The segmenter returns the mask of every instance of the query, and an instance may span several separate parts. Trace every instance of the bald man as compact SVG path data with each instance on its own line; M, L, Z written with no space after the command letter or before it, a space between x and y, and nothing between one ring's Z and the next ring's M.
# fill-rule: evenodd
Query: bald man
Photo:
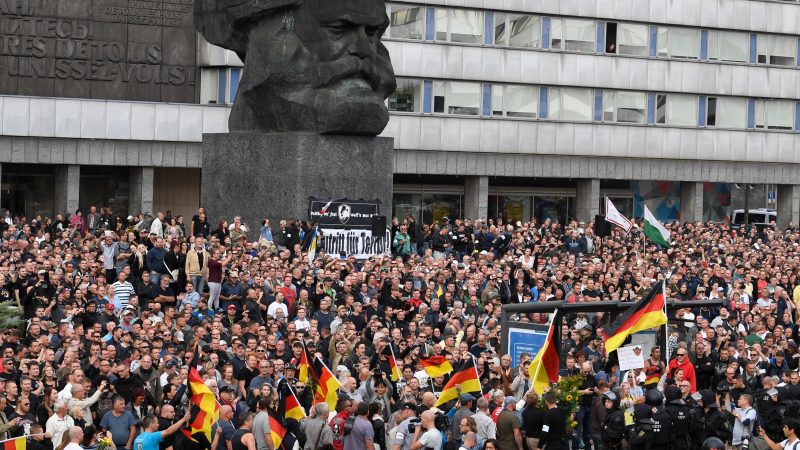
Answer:
M440 431L435 428L435 414L431 411L424 411L421 415L421 423L417 425L414 433L414 437L412 441L411 450L421 450L425 448L437 450L442 448L442 435Z
M212 426L212 437L215 433L218 426L222 431L216 449L212 450L230 450L232 447L232 439L236 429L233 424L232 421L234 415L231 407L227 405L224 405L220 407L219 419L217 423Z
M83 430L79 427L75 426L71 426L68 430L68 434L70 439L70 443L63 450L82 450L80 444L83 438Z

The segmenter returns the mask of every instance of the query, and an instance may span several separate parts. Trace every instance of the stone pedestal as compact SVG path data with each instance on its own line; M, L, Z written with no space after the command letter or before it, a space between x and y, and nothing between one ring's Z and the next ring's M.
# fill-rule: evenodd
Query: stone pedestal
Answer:
M309 196L321 199L381 200L380 215L391 216L394 156L393 139L380 137L321 135L310 133L255 133L236 132L227 134L204 134L201 194L201 204L208 211L208 220L214 229L220 217L230 221L238 214L250 227L251 235L257 235L263 217L268 217L276 229L280 219L308 220Z

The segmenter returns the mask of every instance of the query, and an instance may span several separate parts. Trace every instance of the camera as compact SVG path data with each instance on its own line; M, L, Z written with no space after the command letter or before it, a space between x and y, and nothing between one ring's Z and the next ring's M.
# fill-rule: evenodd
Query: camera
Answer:
M413 417L410 421L408 425L408 429L407 432L412 434L415 433L416 429L417 426L421 425L421 419L417 417Z

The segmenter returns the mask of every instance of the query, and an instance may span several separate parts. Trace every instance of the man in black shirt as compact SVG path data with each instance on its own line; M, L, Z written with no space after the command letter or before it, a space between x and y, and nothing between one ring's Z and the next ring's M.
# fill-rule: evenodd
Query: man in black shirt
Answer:
M546 446L547 450L568 450L566 427L567 418L565 413L557 407L557 400L554 392L546 392L544 398L548 409L544 416L543 421L542 432L539 439L538 448L540 449Z
M596 382L593 373L592 363L587 361L582 364L581 371L581 375L585 379L579 388L581 396L580 405L576 419L578 423L576 433L573 437L573 448L577 448L579 439L583 440L585 448L591 448L590 445L592 431L591 428L591 408L595 392Z

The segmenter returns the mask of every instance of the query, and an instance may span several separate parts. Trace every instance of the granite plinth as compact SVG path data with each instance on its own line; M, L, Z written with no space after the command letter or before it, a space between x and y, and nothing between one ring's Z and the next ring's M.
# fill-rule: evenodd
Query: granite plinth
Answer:
M308 220L309 197L324 199L377 199L381 201L380 215L389 215L392 199L393 177L393 138L334 135L320 135L313 133L261 133L235 132L226 134L204 134L201 194L201 205L206 208L209 222L215 227L220 217L231 221L236 214L242 216L242 221L250 226L250 238L257 236L263 217L269 218L275 228L281 219Z

